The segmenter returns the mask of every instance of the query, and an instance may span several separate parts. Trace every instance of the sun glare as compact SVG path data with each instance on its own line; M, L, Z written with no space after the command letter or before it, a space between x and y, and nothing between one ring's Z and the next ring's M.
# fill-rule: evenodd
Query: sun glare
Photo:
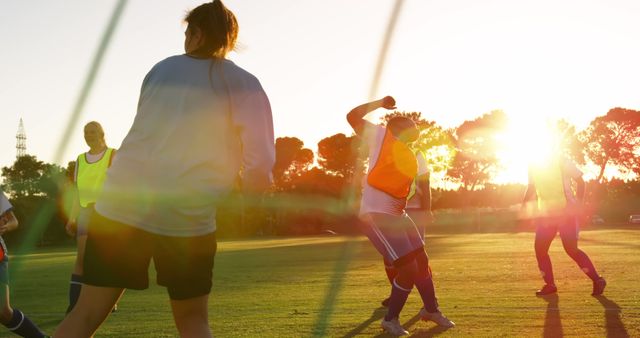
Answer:
M549 127L550 122L543 119L535 119L510 116L510 122L505 131L497 136L500 146L497 153L502 169L498 174L496 178L496 183L527 183L528 164L536 163L541 164L547 162L551 159L558 137L556 133Z

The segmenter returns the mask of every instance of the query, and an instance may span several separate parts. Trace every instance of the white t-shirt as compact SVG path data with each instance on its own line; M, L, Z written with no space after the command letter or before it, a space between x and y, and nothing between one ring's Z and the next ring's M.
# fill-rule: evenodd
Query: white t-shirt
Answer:
M101 152L97 154L91 154L90 152L86 152L85 155L86 161L89 163L94 163L99 161L100 160L101 160L105 153L108 148L104 147L106 148Z
M273 124L270 103L258 79L248 72L226 59L214 65L210 59L199 59L184 55L176 55L161 61L152 68L143 81L136 116L129 132L123 141L108 171L101 197L97 199L96 210L103 216L155 234L180 237L204 235L216 231L215 219L217 206L226 198L240 175L243 189L247 191L262 191L270 186L275 155Z
M13 207L6 196L2 190L0 190L0 222L2 222L5 220L1 219L5 216L4 214L13 209ZM0 245L1 249L4 254L5 258L2 259L7 259L6 256L8 253L6 245L1 235L0 238Z
M386 127L379 125L375 125L369 122L365 122L364 133L364 140L368 147L369 162L367 175L363 181L363 189L360 210L360 214L371 213L382 213L399 216L404 214L407 201L403 199L396 198L388 194L369 185L367 181L367 177L377 162L386 131ZM425 160L419 160L423 156L418 156L418 174L422 174L426 173L428 169Z
M13 207L12 206L8 199L2 190L0 190L0 216L4 215L6 212L12 210Z

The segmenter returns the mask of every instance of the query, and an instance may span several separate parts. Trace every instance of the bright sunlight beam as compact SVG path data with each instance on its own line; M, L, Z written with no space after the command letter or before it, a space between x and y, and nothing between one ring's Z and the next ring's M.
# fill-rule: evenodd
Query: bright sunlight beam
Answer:
M510 121L505 131L497 136L500 145L497 153L502 169L498 174L496 178L496 183L527 183L528 164L535 163L541 164L550 161L554 150L557 149L559 135L552 126L555 125L553 120L548 118L520 116L510 116Z

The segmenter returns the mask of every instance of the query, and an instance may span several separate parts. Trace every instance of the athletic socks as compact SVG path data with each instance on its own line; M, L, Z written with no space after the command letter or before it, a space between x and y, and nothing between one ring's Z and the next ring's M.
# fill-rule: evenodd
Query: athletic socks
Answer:
M394 266L385 264L385 272L390 283L392 285L395 278L398 274L397 270Z
M388 311L385 316L385 320L388 321L398 317L411 291L411 288L407 289L402 287L398 285L396 279L392 283L392 287L391 294L389 300Z
M74 307L79 297L82 286L82 276L80 275L72 274L71 277L69 287L69 305L65 313L69 313Z
M539 269L544 281L548 285L555 285L554 277L552 268L552 264L548 253L540 253L536 252L536 256L538 264Z
M586 254L586 253L579 249L569 256L578 264L581 269L592 281L596 281L600 278L592 262Z
M423 276L416 278L415 282L415 286L419 293L423 302L425 308L427 312L432 313L439 312L438 306L437 299L435 295L435 290L432 278Z
M13 309L13 316L11 320L8 324L4 324L10 331L20 336L30 338L37 338L46 337L33 322L30 321L21 311L17 309Z

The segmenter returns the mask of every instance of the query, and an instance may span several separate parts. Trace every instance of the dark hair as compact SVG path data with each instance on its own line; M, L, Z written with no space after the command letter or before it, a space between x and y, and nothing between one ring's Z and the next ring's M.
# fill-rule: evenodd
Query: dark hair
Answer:
M397 116L392 118L387 122L387 126L394 136L398 137L406 130L410 128L415 128L416 126L415 122L409 118L402 116Z
M238 23L235 16L229 9L224 6L220 0L215 0L211 2L203 4L190 11L184 19L190 29L197 29L204 35L204 44L197 50L193 54L198 56L210 58L224 58L235 46L239 29Z

